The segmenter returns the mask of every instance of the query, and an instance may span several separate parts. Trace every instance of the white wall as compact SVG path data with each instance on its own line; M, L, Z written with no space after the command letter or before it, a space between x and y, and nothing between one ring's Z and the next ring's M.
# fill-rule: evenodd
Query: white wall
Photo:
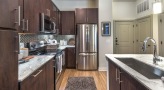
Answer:
M149 10L142 12L136 15L137 17L135 18L139 18L147 16L153 14L153 7L152 9L153 5L152 7L154 0L149 0ZM145 0L137 0L136 2L136 6L137 5L144 1ZM135 5L135 11L137 9Z
M97 0L52 0L59 9L61 11L74 11L76 7L77 8L97 8L98 7L97 4Z
M113 53L113 25L112 10L112 0L99 0L99 7L98 5L99 11L99 70L105 70L103 69L107 70L107 62L105 58L105 54L111 54ZM110 36L101 36L101 22L104 21L111 21L112 24L111 25L112 29L111 27L111 33L112 35Z
M136 17L136 10L135 5L136 7L136 2L113 2L112 8L113 6L112 10L113 8L112 13L113 11L113 20L134 20Z

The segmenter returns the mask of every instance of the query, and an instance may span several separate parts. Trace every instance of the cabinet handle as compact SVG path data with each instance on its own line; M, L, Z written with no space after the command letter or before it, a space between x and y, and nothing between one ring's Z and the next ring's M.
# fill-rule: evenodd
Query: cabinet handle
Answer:
M25 21L23 18L22 23L22 29L24 32L25 28L24 26L26 25L24 25Z
M34 77L37 77L42 71L43 70L39 70L40 71L36 74L32 76Z
M14 23L18 24L19 27L20 25L20 6L17 6L19 7L14 10L18 10L18 21Z
M120 85L123 81L122 82L120 76L122 72L119 72L119 83Z
M29 24L28 20L26 20L26 29L28 32L28 24Z
M116 82L118 78L117 77L117 67L116 70Z

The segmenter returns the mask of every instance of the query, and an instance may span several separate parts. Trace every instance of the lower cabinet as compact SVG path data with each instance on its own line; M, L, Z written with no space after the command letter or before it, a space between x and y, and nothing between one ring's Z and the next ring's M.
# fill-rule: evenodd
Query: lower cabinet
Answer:
M54 74L53 61L51 60L49 61L44 65L38 69L24 80L21 82L19 82L19 89L22 90L54 90Z
M75 69L76 67L76 58L75 47L70 47L68 48L67 46L66 51L66 68L71 68Z
M123 70L116 65L111 61L108 61L109 65L108 63L109 67L109 90L149 90L149 89L140 83L135 79Z
M49 61L46 65L46 75L47 85L47 89L45 90L54 90L55 86L54 77L55 73L54 72L54 64L55 62L56 61L53 60Z

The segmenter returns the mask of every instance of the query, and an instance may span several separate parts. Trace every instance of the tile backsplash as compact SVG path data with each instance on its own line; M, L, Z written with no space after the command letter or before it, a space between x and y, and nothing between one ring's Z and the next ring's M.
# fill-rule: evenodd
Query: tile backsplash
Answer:
M74 38L75 40L75 35L55 35L49 34L51 35L47 34L45 35L31 34L19 34L19 41L20 43L24 43L25 45L29 42L36 41L47 41L49 39L56 39L58 42L58 44L60 40L64 40L68 41L70 38Z

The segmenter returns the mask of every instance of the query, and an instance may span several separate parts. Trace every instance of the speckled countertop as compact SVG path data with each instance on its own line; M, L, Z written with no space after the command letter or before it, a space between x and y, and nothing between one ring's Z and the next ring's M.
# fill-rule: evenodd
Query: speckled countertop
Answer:
M18 69L18 81L21 82L22 81L34 72L39 68L44 65L44 64L50 60L55 56L53 55L44 55L40 56L33 56L35 57L31 59L27 62L22 64L19 64Z
M164 81L163 83L161 79L149 79L133 69L128 66L117 59L114 57L121 58L133 58L147 64L160 69L163 70L164 70L164 59L163 57L159 57L163 60L162 62L158 62L158 65L154 65L153 62L153 55L151 54L105 54L105 56L111 60L113 62L123 69L123 70L127 72L133 77L144 85L148 87L149 89L154 90L164 90Z

